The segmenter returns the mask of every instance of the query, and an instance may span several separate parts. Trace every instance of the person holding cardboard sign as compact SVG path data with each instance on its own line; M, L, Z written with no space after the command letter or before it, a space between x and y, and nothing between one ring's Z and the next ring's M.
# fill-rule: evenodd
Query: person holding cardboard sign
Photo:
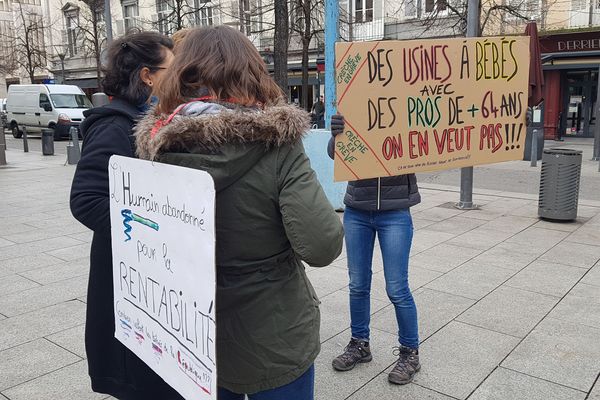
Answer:
M304 152L301 139L309 127L309 115L299 108L285 104L282 92L271 78L259 53L245 35L228 26L193 28L178 48L170 73L158 89L160 105L137 125L137 153L141 158L208 171L215 181L216 199L216 261L217 267L216 312L218 400L256 399L312 400L314 390L314 361L319 351L319 301L307 277L301 261L317 267L330 264L341 252L343 233L341 222L327 199Z
M382 254L387 294L394 306L398 328L399 345L395 350L395 354L399 357L395 367L388 375L388 381L397 384L408 384L420 369L417 309L408 284L408 263L413 234L412 219L409 208L421 202L415 174L408 174L391 177L368 179L349 182L344 200L346 207L344 215L344 224L349 275L351 326L351 339L344 352L332 361L333 368L338 371L347 371L352 369L359 363L370 362L372 358L370 343L370 295L374 241L377 234ZM332 132L327 151L330 157L334 158L335 135L344 132L344 121L342 115L334 115L331 120Z

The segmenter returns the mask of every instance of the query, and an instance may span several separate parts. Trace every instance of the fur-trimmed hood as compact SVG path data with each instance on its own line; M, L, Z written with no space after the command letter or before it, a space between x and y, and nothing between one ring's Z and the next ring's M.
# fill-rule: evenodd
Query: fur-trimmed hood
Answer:
M138 158L154 161L160 155L166 153L194 153L200 149L215 150L226 143L264 143L266 148L288 144L298 143L310 127L309 114L295 106L285 104L268 107L260 110L236 106L231 104L194 102L187 106L167 124L156 131L153 137L151 133L158 120L167 118L152 111L137 124L135 131Z

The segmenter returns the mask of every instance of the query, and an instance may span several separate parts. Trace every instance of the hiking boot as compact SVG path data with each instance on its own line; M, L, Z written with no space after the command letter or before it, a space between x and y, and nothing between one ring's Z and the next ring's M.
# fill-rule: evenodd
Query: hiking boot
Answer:
M389 373L388 378L389 382L402 385L410 383L413 379L415 374L420 370L421 366L419 362L419 356L418 349L413 349L405 346L401 346L394 349L394 355L397 355L399 358L393 370Z
M348 371L354 368L357 363L362 363L369 362L373 359L370 351L369 342L352 338L346 347L344 353L335 358L332 362L333 368L338 371Z

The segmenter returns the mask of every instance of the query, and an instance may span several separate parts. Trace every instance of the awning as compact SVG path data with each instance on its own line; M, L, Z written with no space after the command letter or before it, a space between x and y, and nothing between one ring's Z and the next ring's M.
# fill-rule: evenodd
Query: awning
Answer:
M541 59L543 65L542 66L544 70L583 69L597 69L600 65L600 51L590 51L588 52L567 52L542 54Z

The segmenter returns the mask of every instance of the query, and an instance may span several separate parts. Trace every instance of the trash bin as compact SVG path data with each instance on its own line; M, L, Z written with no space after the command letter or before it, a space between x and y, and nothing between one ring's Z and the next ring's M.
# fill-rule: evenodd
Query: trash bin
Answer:
M312 169L316 172L317 177L328 199L335 210L344 210L343 200L346 189L346 182L333 182L334 172L334 163L327 153L327 145L331 134L329 130L321 129L313 129L303 138L303 144L307 155L310 161Z
M539 196L538 213L539 217L547 219L558 220L574 220L577 216L577 212L582 159L582 151L558 148L560 149L546 149L543 153L541 172Z
M43 129L42 132L42 139L41 137L42 145L42 151L43 155L54 155L54 130L50 129Z

